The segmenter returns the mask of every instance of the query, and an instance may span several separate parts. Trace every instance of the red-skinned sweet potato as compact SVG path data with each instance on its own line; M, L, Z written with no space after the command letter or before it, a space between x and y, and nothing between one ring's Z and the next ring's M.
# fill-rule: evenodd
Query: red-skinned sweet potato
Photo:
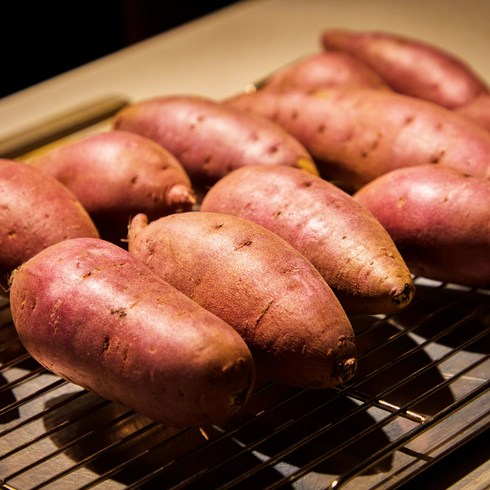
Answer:
M121 247L101 239L75 238L52 245L27 261L12 273L10 303L14 325L23 344L32 357L52 372L103 397L126 406L149 418L169 426L198 426L225 420L236 412L248 400L254 377L254 365L249 349L233 328L164 281Z
M354 31L343 29L328 29L321 33L321 43L326 50L336 50L354 55L373 69L395 90L401 93L428 100L450 109L466 105L482 93L490 93L486 82L462 59L442 48L420 40L388 32Z
M128 250L152 270L175 287L234 327L246 341L256 361L259 378L306 388L326 388L345 382L353 376L356 366L355 338L351 325L337 298L318 272L307 259L280 237L257 224L234 216L221 213L189 212L164 217L149 223L145 215L137 215L131 222L128 235Z
M280 166L250 166L233 172L216 183L205 196L201 206L202 211L228 213L253 221L276 233L296 248L316 267L335 293L348 314L367 313L387 313L397 311L409 304L414 294L414 288L411 275L388 233L368 210L355 201L350 195L325 180L295 168Z
M259 89L276 90L285 90L294 89L309 90L322 88L343 87L365 87L388 90L390 89L381 76L366 64L350 54L333 51L322 51L301 58L275 72L259 85Z
M189 177L180 163L174 156L152 140L131 132L113 130L89 135L81 139L55 148L30 160L29 163L57 179L73 192L89 213L96 225L102 238L118 241L126 238L128 224L131 217L142 211L153 219L168 214L183 210L190 210L196 200Z
M0 220L1 224L0 243L0 294L4 296L8 295L7 284L10 273L17 267L43 249L62 240L77 237L99 237L99 232L87 212L73 193L51 176L45 174L23 162L7 159L0 159Z
M395 170L376 179L361 189L353 196L355 200L370 210L383 225L392 237L409 267L415 274L446 282L453 282L473 286L486 286L490 284L490 182L467 175L453 168L442 166L425 165Z
M292 136L282 128L274 123L252 114L245 114L230 107L226 107L219 102L206 97L191 95L170 95L145 100L128 105L117 113L113 119L113 128L135 132L154 140L175 155L184 167L195 186L210 185L234 169L251 164L279 164L303 167L316 174L317 170L307 150Z
M322 177L336 181L349 191L354 191L375 178L395 168L431 163L440 163L459 168L467 173L484 178L490 178L490 134L479 126L453 111L424 100L393 92L370 89L338 88L307 93L297 90L278 93L267 91L237 94L223 102L243 110L260 113L281 125L303 143L315 160Z
M486 94L482 94L474 99L466 105L459 108L455 109L455 113L456 112L464 117L467 117L471 121L479 125L488 131L490 131L490 95Z

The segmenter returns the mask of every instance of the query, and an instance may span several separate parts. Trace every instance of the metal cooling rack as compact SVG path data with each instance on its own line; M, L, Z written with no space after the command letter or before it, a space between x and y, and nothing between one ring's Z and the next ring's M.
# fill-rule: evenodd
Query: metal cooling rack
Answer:
M471 472L477 471L476 479L486 477L477 470L489 458L488 449L476 443L487 436L490 421L489 362L490 290L463 287L415 278L417 293L411 305L396 315L357 316L350 318L356 331L359 351L359 372L348 384L328 390L304 390L276 384L259 386L241 414L225 425L186 429L164 427L48 373L24 351L12 324L8 301L1 300L0 318L0 488L21 490L46 488L53 489L215 489L322 489L331 488L374 489L399 488L426 475L439 464L450 464L452 456L458 456L459 478L464 462L459 453L471 451L475 444L481 449L471 455ZM446 466L444 473L447 478L451 472Z

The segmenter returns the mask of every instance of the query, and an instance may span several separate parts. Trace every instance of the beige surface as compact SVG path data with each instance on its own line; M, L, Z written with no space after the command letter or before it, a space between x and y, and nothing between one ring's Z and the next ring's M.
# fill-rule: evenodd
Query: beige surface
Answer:
M0 140L56 114L108 95L123 95L132 100L168 93L196 93L218 98L223 97L242 89L245 85L300 56L320 49L319 34L325 27L344 27L358 29L382 29L406 34L435 43L462 57L484 77L490 81L490 63L487 58L490 44L490 2L486 0L426 0L416 3L406 0L248 0L98 60L0 100Z

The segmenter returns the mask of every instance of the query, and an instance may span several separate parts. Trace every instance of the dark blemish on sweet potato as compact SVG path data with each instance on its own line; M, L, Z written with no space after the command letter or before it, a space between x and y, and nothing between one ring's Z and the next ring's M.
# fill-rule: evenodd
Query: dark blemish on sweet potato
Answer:
M109 350L110 344L110 340L109 336L105 335L103 341L103 345L102 349L103 353L107 352Z
M111 315L117 315L119 318L123 318L127 316L127 312L125 308L114 308L116 309L111 309L110 312Z
M219 229L223 227L225 223L222 222L217 224L213 227L216 229Z
M250 240L246 240L244 241L236 247L235 246L235 251L241 249L241 248L250 246L252 243L252 241Z
M335 367L335 371L341 383L343 383L351 379L354 375L357 369L357 361L354 357L350 357L352 358L345 359L338 363Z
M290 116L290 117L292 120L296 120L298 118L299 114L297 110L292 110Z
M260 325L260 324L266 313L267 313L274 301L275 300L270 300L268 304L263 308L255 322L255 329L257 329Z
M440 163L445 154L445 150L439 150L441 151L430 160L430 163L437 164L435 163Z
M313 184L314 183L310 180L306 180L301 183L301 187L306 188L308 188L312 186Z
M16 237L16 231L14 230L9 230L7 234L7 236L10 240L11 239Z
M269 147L268 152L269 154L273 154L278 152L279 150L279 146L276 144Z
M138 176L133 176L130 180L130 184L133 185L137 182L138 178Z
M204 158L203 162L203 166L205 167L210 165L212 160L212 155L208 155Z
M279 210L275 212L273 216L274 218L278 218L282 213L282 210Z
M413 115L409 115L407 116L406 116L403 122L404 127L405 126L409 126L408 125L412 124L415 119L415 116Z
M379 131L376 135L375 139L372 141L371 146L371 151L375 151L379 146L383 136L384 135L380 132Z
M411 300L413 296L414 292L414 290L413 286L407 283L406 283L401 293L395 295L391 300L392 304L399 305L408 304Z
M317 133L321 134L325 132L326 128L326 125L322 123L321 124L317 126Z

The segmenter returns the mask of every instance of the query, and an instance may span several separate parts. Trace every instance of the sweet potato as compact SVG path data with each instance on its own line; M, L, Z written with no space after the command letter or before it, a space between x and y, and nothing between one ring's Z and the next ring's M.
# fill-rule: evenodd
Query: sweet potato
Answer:
M164 217L150 223L145 215L137 215L131 222L128 235L128 250L152 270L175 287L234 327L244 339L252 352L261 378L299 387L322 388L330 387L346 381L354 375L356 364L354 333L345 312L330 288L309 261L280 237L257 224L234 216L221 213L190 212Z
M181 164L172 154L150 139L130 132L113 130L87 136L82 139L60 146L46 153L31 159L29 163L56 178L72 191L90 214L100 233L101 237L112 241L126 238L129 219L139 212L143 212L154 218L182 210L190 210L196 200L189 178Z
M121 404L149 418L170 426L191 426L208 424L224 420L236 412L248 400L254 377L254 366L250 351L234 329L161 279L121 247L101 239L75 238L48 247L15 270L12 276L10 302L13 321L21 341L32 357L53 373L103 397Z
M55 179L22 162L8 159L0 159L0 220L1 224L0 243L0 295L8 296L7 283L11 271L48 246L65 239L77 237L99 237L99 232L87 212L72 192Z
M287 90L295 88L306 90L325 88L350 86L355 87L367 87L388 90L388 86L381 76L366 64L350 54L333 51L322 51L301 58L276 71L259 85L259 89L276 90Z
M183 165L195 186L210 185L234 169L251 164L282 164L306 168L313 173L317 173L314 162L306 149L292 136L282 128L274 123L252 114L245 114L230 107L226 107L219 102L205 97L189 95L169 95L145 100L128 105L117 113L113 119L113 127L134 132L155 140L174 155Z
M467 175L453 168L442 166L425 165L395 170L376 179L361 189L353 196L355 200L369 209L383 225L392 237L409 267L415 274L442 281L458 283L473 286L485 286L490 284L490 182Z
M471 121L479 125L488 131L490 131L490 95L486 94L482 94L476 98L466 105L459 108L455 109L455 113L456 112L464 117L467 117Z
M487 84L464 60L438 46L405 36L387 32L362 31L358 32L344 29L328 29L321 33L321 43L326 50L336 50L354 55L373 69L395 90L401 93L428 100L450 109L465 105L481 94L489 92Z
M414 294L414 288L411 275L388 233L368 210L355 201L349 194L319 177L311 175L299 169L281 166L250 166L233 172L216 183L205 196L201 207L202 211L223 212L251 220L278 234L310 260L333 290L348 314L367 313L387 313L397 311L409 304Z
M487 131L455 112L427 101L394 92L369 89L338 88L308 93L297 90L279 93L268 91L238 94L223 102L240 109L260 113L281 125L303 143L315 160L321 176L329 180L334 180L347 190L354 191L375 178L395 168L430 163L440 163L459 168L470 174L486 178L490 178L490 135Z

